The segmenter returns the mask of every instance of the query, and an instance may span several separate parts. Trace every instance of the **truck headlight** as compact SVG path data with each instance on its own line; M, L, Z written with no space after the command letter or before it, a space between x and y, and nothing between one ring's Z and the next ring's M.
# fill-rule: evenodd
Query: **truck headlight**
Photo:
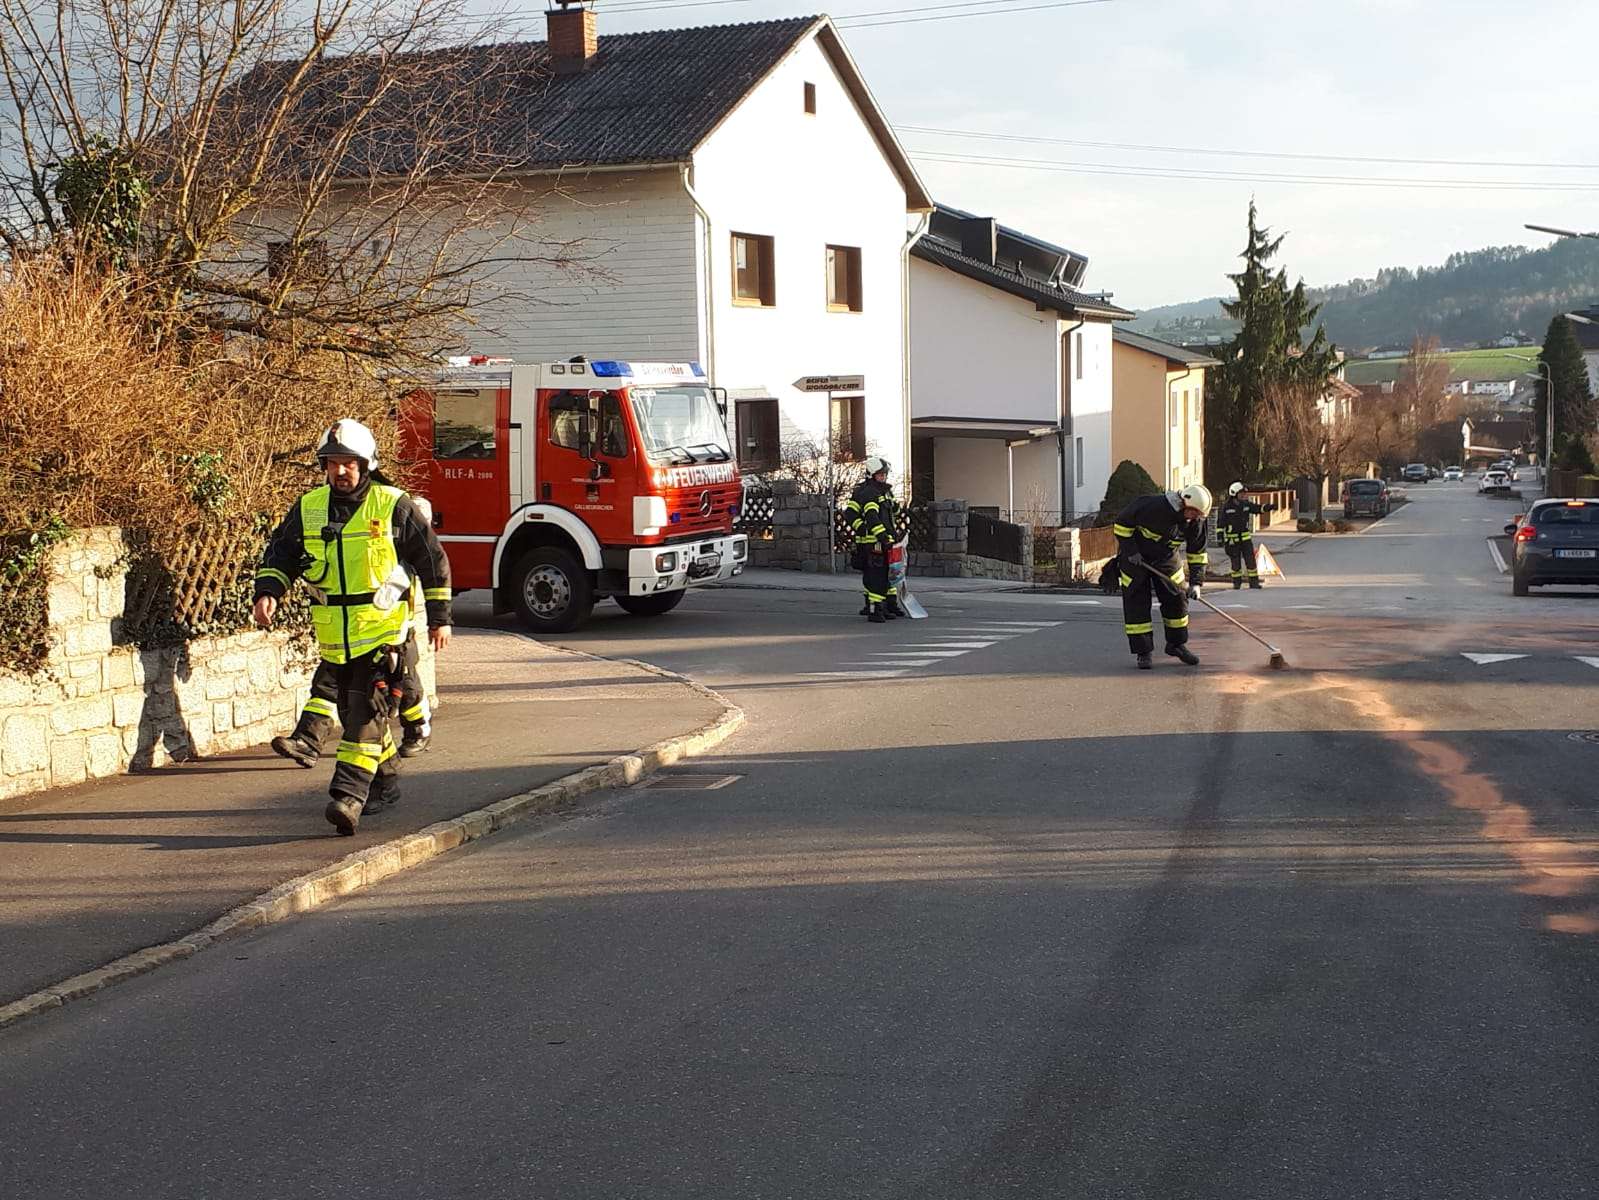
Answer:
M677 568L678 556L676 552L668 552L655 555L655 568L658 573L668 573L675 572Z

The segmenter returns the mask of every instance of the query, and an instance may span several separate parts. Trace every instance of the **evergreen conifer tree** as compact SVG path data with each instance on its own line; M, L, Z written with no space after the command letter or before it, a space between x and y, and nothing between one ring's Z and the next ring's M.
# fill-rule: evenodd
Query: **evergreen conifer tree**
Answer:
M1240 323L1238 332L1219 354L1221 365L1208 371L1205 413L1205 477L1214 482L1237 479L1261 483L1271 472L1258 424L1267 390L1281 384L1302 383L1318 387L1330 379L1336 368L1336 352L1319 324L1307 345L1301 333L1315 320L1320 307L1309 302L1302 280L1290 289L1285 270L1269 266L1284 241L1259 224L1254 200L1249 205L1243 270L1228 276L1237 291L1236 299L1222 302L1227 315Z
M1546 366L1555 394L1554 422L1556 449L1567 438L1582 439L1595 431L1595 404L1582 351L1571 322L1564 315L1557 315L1549 323L1539 361ZM1547 461L1548 449L1544 445L1547 428L1547 385L1540 383L1535 404L1536 440L1542 460Z

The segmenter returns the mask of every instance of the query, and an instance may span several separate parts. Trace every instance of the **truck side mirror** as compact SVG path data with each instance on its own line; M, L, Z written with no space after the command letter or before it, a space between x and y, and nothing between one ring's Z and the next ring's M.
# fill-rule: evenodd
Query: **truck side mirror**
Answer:
M728 394L726 388L716 387L709 389L716 405L725 429L728 417Z

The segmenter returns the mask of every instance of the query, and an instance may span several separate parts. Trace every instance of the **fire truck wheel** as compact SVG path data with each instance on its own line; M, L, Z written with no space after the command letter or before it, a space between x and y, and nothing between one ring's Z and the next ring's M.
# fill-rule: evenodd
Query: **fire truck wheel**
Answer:
M521 620L534 632L555 633L572 630L588 618L594 602L592 582L588 571L567 551L554 547L535 547L522 556L513 570L511 582L511 599Z
M679 604L686 594L686 588L644 596L618 595L613 598L624 611L636 616L659 616L671 611Z

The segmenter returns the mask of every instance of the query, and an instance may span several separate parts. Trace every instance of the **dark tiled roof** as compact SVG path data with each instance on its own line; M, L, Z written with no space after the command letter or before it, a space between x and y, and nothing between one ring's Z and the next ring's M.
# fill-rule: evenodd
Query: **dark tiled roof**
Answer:
M937 238L924 237L913 245L911 254L997 289L1055 310L1069 317L1090 316L1117 320L1132 319L1135 314L1098 297L1062 285L1052 286L1005 267L993 265L967 255Z
M1568 325L1572 330L1579 344L1584 351L1590 351L1599 350L1599 324L1575 320L1568 320ZM1598 314L1589 320L1599 320Z
M339 175L354 178L409 173L419 154L418 126L430 127L429 140L447 148L437 165L448 170L541 170L563 167L682 162L801 39L817 28L822 18L798 17L756 23L599 36L596 56L581 74L556 75L545 42L504 43L442 50L411 56L414 74L391 90L364 138L347 152ZM319 67L296 126L293 155L302 163L323 152L326 135L345 126L358 105L366 102L379 69L371 58L331 59ZM248 74L235 92L242 120L279 89L292 64L271 63Z
M1217 366L1221 363L1213 357L1118 326L1113 329L1113 337L1115 341L1157 356L1163 356L1169 361L1186 367Z

